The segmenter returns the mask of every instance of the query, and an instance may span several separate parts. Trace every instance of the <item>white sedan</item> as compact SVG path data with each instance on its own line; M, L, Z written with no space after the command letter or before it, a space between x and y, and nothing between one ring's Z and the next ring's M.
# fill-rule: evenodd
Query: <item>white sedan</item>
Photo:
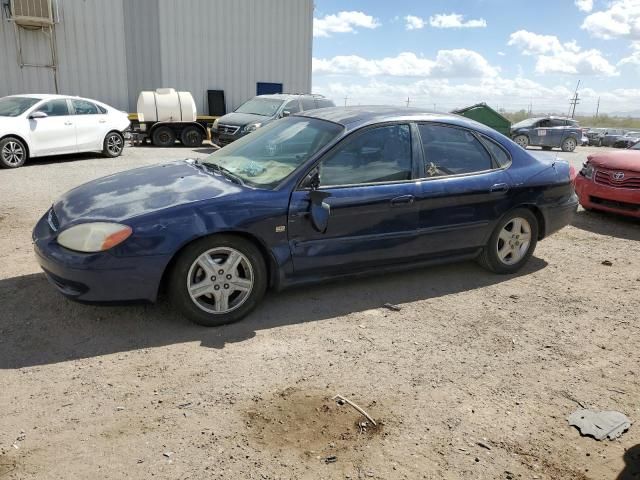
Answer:
M15 95L0 98L0 167L15 168L22 166L28 159L44 156L85 152L102 152L109 157L118 157L124 149L124 132L130 124L127 114L102 103L84 98L55 95Z

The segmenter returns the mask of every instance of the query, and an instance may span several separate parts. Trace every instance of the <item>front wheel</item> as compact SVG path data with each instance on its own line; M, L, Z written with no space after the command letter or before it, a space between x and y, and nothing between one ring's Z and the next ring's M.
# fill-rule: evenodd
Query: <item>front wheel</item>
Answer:
M527 136L525 135L516 135L518 136L514 137L513 141L520 146L525 149L527 148L529 144L529 140Z
M246 316L261 300L267 288L267 270L264 258L256 246L246 239L229 235L217 235L197 241L186 248L179 256L170 277L170 294L172 303L187 317L195 323L209 327L235 322Z
M184 146L189 147L201 147L204 137L202 130L195 126L191 126L184 129L181 135L181 142Z
M563 142L561 146L562 151L565 152L573 152L577 146L577 142L574 138L570 137L571 138L566 138Z
M513 210L503 217L492 234L488 243L478 259L481 265L491 271L502 274L515 273L525 264L532 255L537 244L538 232L538 223L536 218L530 210L522 208Z
M120 133L116 132L110 132L105 138L103 145L103 154L108 157L113 158L117 157L121 155L124 149L124 137Z
M6 137L0 141L0 166L4 168L16 168L20 167L24 164L28 157L27 150L22 141L14 137Z

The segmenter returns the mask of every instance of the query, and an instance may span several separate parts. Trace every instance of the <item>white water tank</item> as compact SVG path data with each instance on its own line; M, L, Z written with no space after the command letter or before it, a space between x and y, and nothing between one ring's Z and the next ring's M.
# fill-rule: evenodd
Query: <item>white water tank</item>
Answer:
M182 122L195 122L197 114L195 103L191 93L187 92L178 92L172 88L163 88L153 91L144 91L140 93L137 102L137 112L139 122Z

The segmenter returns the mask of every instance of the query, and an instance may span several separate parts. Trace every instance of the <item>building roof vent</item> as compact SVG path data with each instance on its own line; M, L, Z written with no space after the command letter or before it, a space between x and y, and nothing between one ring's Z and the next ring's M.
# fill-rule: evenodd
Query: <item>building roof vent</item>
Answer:
M11 14L11 18L18 26L37 27L49 26L54 23L52 3L52 0L11 0L10 4Z

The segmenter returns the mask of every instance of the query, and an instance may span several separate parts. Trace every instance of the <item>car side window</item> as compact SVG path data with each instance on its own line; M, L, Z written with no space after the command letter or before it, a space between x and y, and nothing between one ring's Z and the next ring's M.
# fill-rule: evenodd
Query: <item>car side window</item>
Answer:
M429 124L420 124L419 128L425 159L425 177L432 177L465 174L490 170L493 166L492 158L477 138L469 131L461 128Z
M316 109L316 105L315 100L313 97L302 97L301 102L302 100L302 108L304 111Z
M509 155L505 150L505 149L498 145L498 143L484 136L481 137L482 142L500 168L505 167L511 163L511 159Z
M48 117L57 116L67 116L71 113L69 113L68 105L66 99L56 99L47 102L38 109L39 113L40 112L46 113Z
M285 104L284 108L283 106L283 111L289 111L291 115L292 114L299 112L300 112L300 108L298 100L292 100Z
M97 106L89 101L81 100L72 100L72 104L76 115L94 115L100 113Z
M410 180L412 176L412 160L410 127L406 124L400 124L371 128L345 141L320 164L320 186L332 186L377 183Z
M546 119L545 120L541 120L536 126L536 128L549 128L553 126L550 120Z
M549 121L550 125L550 127L562 127L566 126L566 120L558 119L553 119Z
M319 108L325 108L332 107L334 106L332 102L328 100L322 99L316 99L316 107Z

